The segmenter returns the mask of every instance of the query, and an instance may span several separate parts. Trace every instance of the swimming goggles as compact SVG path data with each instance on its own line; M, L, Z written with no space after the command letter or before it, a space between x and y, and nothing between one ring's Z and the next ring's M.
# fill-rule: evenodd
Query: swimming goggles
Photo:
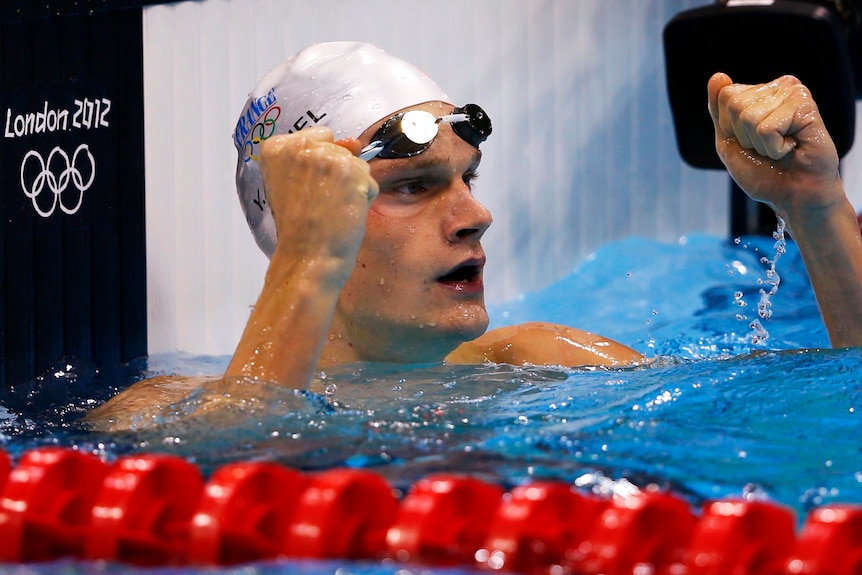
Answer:
M360 152L360 158L367 161L376 157L386 159L411 157L420 154L429 148L437 134L440 123L449 123L456 134L476 149L488 136L492 130L491 122L484 110L476 104L468 104L459 108L454 108L450 114L435 118L432 113L422 110L412 110L394 115L385 122L372 138L371 142Z

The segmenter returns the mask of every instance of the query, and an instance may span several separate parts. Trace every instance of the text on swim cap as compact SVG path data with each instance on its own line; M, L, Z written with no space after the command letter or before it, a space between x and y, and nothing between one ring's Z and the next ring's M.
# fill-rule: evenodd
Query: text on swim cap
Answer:
M256 198L251 201L259 207L260 211L264 211L264 205L267 203L265 197L261 192L261 188L257 188L256 193Z
M256 99L251 100L248 104L246 109L239 119L235 129L235 144L238 149L242 149L248 139L258 120L276 101L276 96L273 88L266 95Z
M272 136L276 131L276 123L281 114L281 107L276 105L276 99L273 89L265 96L251 101L237 123L234 137L237 148L245 151L243 161L258 160L255 150L256 145ZM311 123L317 124L327 115L325 112L319 115L308 109L303 115L296 119L286 133L290 134L303 129Z
M281 107L274 105L266 110L262 118L253 127L248 138L243 146L244 152L243 162L247 162L251 160L258 161L259 159L256 153L255 146L275 134L276 130L276 123L281 114ZM292 127L285 132L291 134L301 130L309 125L309 120L316 124L327 115L326 112L317 117L313 112L309 110L292 123Z
M315 124L319 123L321 119L328 114L324 113L320 116L316 116L311 110L307 110L305 114L295 121L292 126L293 129L289 129L287 133L293 133L301 130L308 126L308 121L311 120Z

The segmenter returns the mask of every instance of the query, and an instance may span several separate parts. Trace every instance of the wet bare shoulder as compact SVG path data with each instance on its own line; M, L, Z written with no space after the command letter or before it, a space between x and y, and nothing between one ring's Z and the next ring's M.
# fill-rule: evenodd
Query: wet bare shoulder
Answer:
M450 363L504 363L518 365L606 366L611 367L631 365L641 362L643 358L638 352L618 342L592 333L562 325L545 322L530 322L491 330L475 340L461 345L445 359Z
M161 414L170 405L186 398L194 390L209 382L219 379L219 376L189 376L171 375L169 376L158 376L136 383L88 413L84 421L94 429L102 431L113 431L133 429L140 423L151 420Z

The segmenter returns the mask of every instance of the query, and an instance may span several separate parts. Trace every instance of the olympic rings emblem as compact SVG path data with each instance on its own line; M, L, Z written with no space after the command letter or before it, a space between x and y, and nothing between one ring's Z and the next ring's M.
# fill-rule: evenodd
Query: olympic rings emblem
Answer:
M52 215L58 205L63 212L69 215L76 213L82 204L84 192L92 185L95 175L95 160L87 145L83 143L76 148L71 160L65 151L59 147L54 147L45 161L37 151L31 150L23 158L20 171L20 181L22 189L27 197L31 199L34 209L39 215L46 218ZM37 200L46 186L53 195L49 209L43 209ZM64 194L71 183L78 191L76 204L69 206L64 200ZM85 162L89 162L89 177L84 181L85 176L78 167L86 168ZM39 171L29 183L25 179L35 171ZM35 161L37 170L27 170L28 162L31 167Z
M245 142L246 156L243 162L255 161L259 161L259 157L255 153L255 146L270 137L275 133L276 123L280 116L282 109L278 106L273 106L266 111L262 120L257 122L251 131L253 137ZM274 117L270 116L274 113Z

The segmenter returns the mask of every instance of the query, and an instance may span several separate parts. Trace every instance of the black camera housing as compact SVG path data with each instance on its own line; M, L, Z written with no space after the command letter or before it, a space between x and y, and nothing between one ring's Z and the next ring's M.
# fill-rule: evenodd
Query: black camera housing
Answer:
M719 0L716 4L679 13L665 27L663 37L668 92L678 147L683 160L694 168L725 169L715 152L714 131L707 107L707 81L717 71L726 72L736 82L757 84L788 74L794 75L810 89L841 157L852 147L855 129L855 100L862 95L862 83L854 80L862 61L859 55L859 9L849 1L821 1L775 0L771 2L746 0Z

